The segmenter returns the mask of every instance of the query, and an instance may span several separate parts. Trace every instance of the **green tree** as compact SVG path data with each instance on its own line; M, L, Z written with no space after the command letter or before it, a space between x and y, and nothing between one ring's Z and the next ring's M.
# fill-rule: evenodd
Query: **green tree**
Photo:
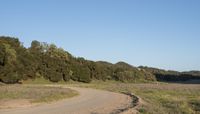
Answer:
M17 68L18 68L17 65L20 66L20 65L17 60L16 52L9 44L3 43L2 43L0 47L1 55L0 54L1 59L0 59L2 64L0 65L2 65L0 71L1 76L0 77L1 80L6 83L14 83L19 81L20 80L20 76L18 75Z

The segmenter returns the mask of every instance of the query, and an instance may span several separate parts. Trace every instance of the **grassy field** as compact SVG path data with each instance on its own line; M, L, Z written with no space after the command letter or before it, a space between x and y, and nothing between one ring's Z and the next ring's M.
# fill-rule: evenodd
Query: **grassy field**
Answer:
M124 92L133 93L143 99L144 103L143 104L138 110L140 113L145 114L200 114L200 85L196 84L177 84L157 83L153 83L147 84L149 83L141 84L132 84L115 82L111 81L107 82L101 82L95 81L90 84L76 83L72 83L69 85L73 86L84 87L100 89L116 92Z
M79 94L75 91L70 89L54 87L48 87L32 85L26 86L28 85L1 85L0 88L0 106L2 102L3 103L5 102L3 101L8 101L12 103L12 99L13 101L18 100L27 100L31 103L38 103L47 102L51 102L66 98L72 97Z
M141 83L136 84L126 83L122 83L114 81L105 81L107 82L99 81L92 81L94 82L88 84L86 83L82 83L70 81L71 82L61 82L57 84L66 84L70 86L80 87L93 88L106 90L115 92L128 93L133 93L139 97L144 101L143 105L138 109L139 112L143 114L200 114L200 84L185 84L165 83L147 83L139 84ZM36 79L38 80L24 82L27 84L54 84L49 82L42 79Z

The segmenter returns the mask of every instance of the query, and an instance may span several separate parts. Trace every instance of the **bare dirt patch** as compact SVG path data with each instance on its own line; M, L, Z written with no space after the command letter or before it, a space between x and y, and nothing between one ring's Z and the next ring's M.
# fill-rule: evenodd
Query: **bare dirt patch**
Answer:
M0 103L0 109L11 108L16 108L29 107L34 105L29 101L31 100L25 99L15 99L11 100L1 100Z

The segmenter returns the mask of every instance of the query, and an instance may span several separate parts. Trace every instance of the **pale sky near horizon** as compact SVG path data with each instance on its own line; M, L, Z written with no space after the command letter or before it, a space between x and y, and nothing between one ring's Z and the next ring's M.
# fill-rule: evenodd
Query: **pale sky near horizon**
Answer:
M22 43L23 42L26 47L29 47L32 40L37 40L43 42L54 43L59 47L63 48L71 53L75 56L80 56L90 60L102 60L114 63L120 61L124 61L136 66L142 65L147 66L156 67L164 69L182 71L187 70L200 70L200 1L198 0L0 0L0 36L9 36L18 37Z

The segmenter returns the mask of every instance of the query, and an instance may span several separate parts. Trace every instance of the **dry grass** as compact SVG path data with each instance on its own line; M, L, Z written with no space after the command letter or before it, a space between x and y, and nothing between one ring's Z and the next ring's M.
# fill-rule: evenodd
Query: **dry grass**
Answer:
M106 90L110 91L117 92L133 93L142 98L145 103L138 109L139 112L143 114L200 114L200 84L188 84L158 83L146 83L140 84L122 83L114 81L105 81L107 82L99 81L93 81L92 83L88 84L70 81L71 82L63 83L58 83L61 84L67 84L71 86L82 87L93 88ZM27 82L34 84L39 84L37 80L33 82ZM41 82L44 84L47 82L43 81Z
M29 86L17 85L3 85L5 86L0 86L0 101L7 100L26 99L33 103L50 102L55 101L66 98L72 97L79 94L75 91L70 89L54 87L35 86L31 85Z
M162 83L156 84L158 83L144 84L138 84L122 83L116 82L110 81L112 82L105 82L97 81L90 84L79 84L75 83L70 85L73 86L86 87L93 88L102 89L110 91L119 92L126 92L133 93L142 98L145 102L145 104L138 109L139 112L143 114L200 114L200 85L196 84L172 84Z

